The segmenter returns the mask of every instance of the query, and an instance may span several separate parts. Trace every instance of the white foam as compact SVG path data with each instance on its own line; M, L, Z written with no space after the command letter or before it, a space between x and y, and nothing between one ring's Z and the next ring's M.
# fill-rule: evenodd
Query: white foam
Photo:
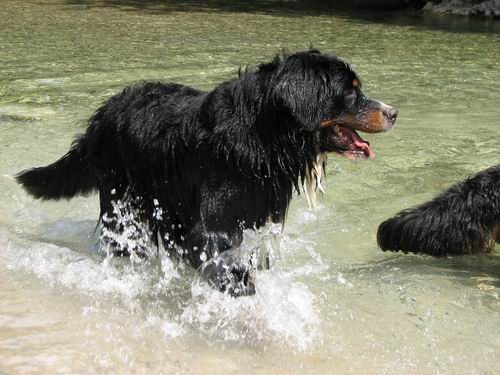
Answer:
M211 337L216 337L225 341L246 342L256 345L270 341L288 345L306 351L321 335L319 327L320 319L317 309L316 296L300 279L306 276L323 273L327 268L308 243L300 240L292 240L285 236L280 236L278 250L272 242L276 240L277 226L269 226L257 232L249 231L245 233L245 240L235 254L223 254L227 257L243 261L256 251L267 253L274 264L269 270L255 272L256 296L234 298L212 289L198 279L192 285L193 300L185 309L181 316L183 321L190 325L196 326ZM298 253L306 260L300 265L293 265L291 269L286 265L288 256L294 257Z
M323 273L327 268L309 243L279 235L279 230L274 226L258 232L245 232L245 239L239 251L242 255L251 250L263 249L270 254L274 264L270 270L256 272L256 296L233 298L214 290L192 276L196 274L188 267L178 265L165 256L138 264L131 262L126 258L118 259L90 252L78 252L68 247L42 242L24 240L7 233L0 233L1 260L9 269L32 274L48 284L71 289L98 300L104 298L119 302L118 306L130 312L148 312L143 323L155 322L167 338L176 338L191 330L208 335L211 339L257 345L273 342L306 351L320 336L320 319L315 295L301 279ZM65 224L74 227L66 233L71 237L81 238L81 233L90 226L88 222L59 222L47 232L54 242L64 242ZM300 264L293 260L298 254L302 260ZM189 290L193 294L189 299Z
M182 314L182 321L198 327L211 337L216 337L225 341L246 342L255 345L268 341L284 343L305 351L320 335L319 327L320 319L315 307L315 297L308 287L287 277L284 273L273 274L271 271L257 273L256 286L256 296L235 298L214 290L204 284L193 284L193 301L186 308Z

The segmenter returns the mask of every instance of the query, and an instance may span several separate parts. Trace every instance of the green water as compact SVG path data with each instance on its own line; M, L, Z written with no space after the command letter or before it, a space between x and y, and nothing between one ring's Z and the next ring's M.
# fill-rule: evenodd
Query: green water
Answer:
M100 103L126 85L143 80L175 81L207 90L236 74L238 67L268 61L283 48L292 51L307 49L311 44L326 52L333 52L353 65L369 95L399 108L400 113L395 130L388 134L368 136L377 159L358 163L332 157L328 163L327 191L315 213L308 209L305 199L295 198L280 243L282 257L272 270L259 272L256 297L233 300L207 290L201 297L190 270L174 266L165 259L133 268L128 264L110 264L95 251L93 232L98 211L97 196L56 203L35 202L7 177L0 178L0 373L265 373L448 373L489 374L500 373L500 248L489 255L440 259L419 256L383 253L377 247L374 234L379 223L399 210L427 200L452 183L500 161L500 22L433 17L414 14L367 13L308 5L305 9L293 2L236 5L221 1L198 6L184 3L96 1L3 1L0 8L0 176L51 162L61 156ZM248 234L247 246L267 241L267 234Z

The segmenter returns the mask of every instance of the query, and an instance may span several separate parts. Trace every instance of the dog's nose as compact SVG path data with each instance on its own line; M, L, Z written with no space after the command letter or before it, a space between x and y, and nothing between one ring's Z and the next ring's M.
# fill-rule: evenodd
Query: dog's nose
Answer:
M383 111L384 116L391 122L394 123L396 120L398 114L398 110L396 108L390 107L388 105L388 108L384 108Z

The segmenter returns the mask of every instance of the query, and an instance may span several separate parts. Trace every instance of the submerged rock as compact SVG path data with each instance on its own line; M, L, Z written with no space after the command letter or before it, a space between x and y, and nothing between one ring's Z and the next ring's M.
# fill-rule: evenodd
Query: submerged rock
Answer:
M500 18L500 0L444 0L438 3L428 2L424 9L425 10L441 14L449 14L471 16L480 16Z

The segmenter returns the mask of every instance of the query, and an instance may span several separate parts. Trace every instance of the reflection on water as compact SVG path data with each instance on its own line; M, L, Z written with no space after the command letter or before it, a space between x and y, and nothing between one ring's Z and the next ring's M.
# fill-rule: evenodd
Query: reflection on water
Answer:
M135 372L272 373L497 373L500 369L500 249L489 255L440 259L380 252L375 243L375 230L380 222L401 209L422 202L454 182L485 167L499 163L500 135L500 37L499 22L416 15L412 13L366 13L314 3L292 2L239 3L231 2L189 3L182 2L56 1L20 2L6 0L0 10L0 272L0 373ZM283 47L293 51L308 48L311 43L321 50L334 52L351 63L361 76L367 94L400 108L397 126L391 134L368 136L378 158L358 163L331 157L328 162L327 190L316 213L308 210L305 199L295 199L285 229L278 240L279 254L271 270L257 272L257 295L251 298L231 299L198 284L194 271L161 256L139 264L107 259L96 250L95 220L98 212L97 196L58 203L36 202L25 195L6 175L31 166L52 162L66 151L74 135L82 131L89 116L102 101L128 84L147 79L175 81L207 89L235 75L238 67L267 61ZM247 234L243 245L249 248L269 246L269 233Z

